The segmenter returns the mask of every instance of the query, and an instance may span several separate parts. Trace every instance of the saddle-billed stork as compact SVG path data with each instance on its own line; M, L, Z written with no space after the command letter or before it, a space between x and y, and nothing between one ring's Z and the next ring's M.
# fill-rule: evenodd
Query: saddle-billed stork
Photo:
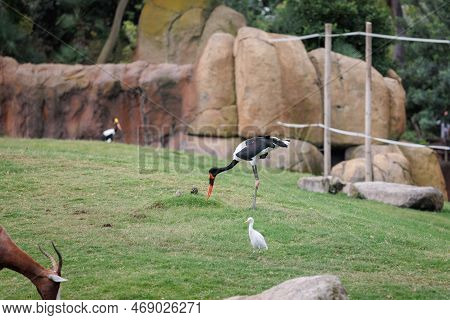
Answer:
M121 131L122 129L118 118L114 118L114 127L103 131L102 136L102 140L107 142L109 143L113 141L115 135L118 131L119 130Z
M257 169L257 163L258 159L265 159L270 151L271 151L278 147L287 148L290 142L288 139L283 140L272 136L258 136L244 141L238 145L233 154L233 159L231 163L225 167L219 168L211 168L209 171L209 187L207 195L207 199L211 196L216 176L221 173L232 169L235 165L241 161L247 161L251 163L255 179L255 190L253 200L252 208L256 209L256 197L258 188L260 184Z

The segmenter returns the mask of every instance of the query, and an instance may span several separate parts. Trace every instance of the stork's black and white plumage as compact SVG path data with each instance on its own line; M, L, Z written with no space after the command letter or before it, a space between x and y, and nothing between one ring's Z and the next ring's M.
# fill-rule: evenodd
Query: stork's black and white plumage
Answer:
M209 180L210 180L207 198L211 196L216 176L221 173L232 169L235 165L241 161L247 161L251 163L255 179L255 190L252 207L256 208L256 197L259 184L259 179L257 169L257 161L260 159L265 159L270 151L271 151L278 147L287 148L291 140L283 140L276 137L268 136L259 136L244 141L238 145L233 154L233 160L228 166L221 168L211 168L209 171Z
M113 141L115 135L118 131L119 130L121 131L122 129L118 118L114 118L114 127L103 131L102 136L102 140L107 142L109 143Z

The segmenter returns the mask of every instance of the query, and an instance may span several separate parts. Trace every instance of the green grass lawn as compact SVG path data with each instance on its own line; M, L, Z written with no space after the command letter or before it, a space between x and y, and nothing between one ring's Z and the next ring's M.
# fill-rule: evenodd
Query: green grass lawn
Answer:
M441 213L423 212L393 207L379 203L348 198L344 195L315 194L300 190L295 186L300 174L273 170L260 170L261 183L257 211L250 210L254 181L253 174L240 163L232 172L218 176L212 199L205 201L208 179L208 170L214 160L208 157L194 156L185 153L146 149L145 158L139 158L138 146L82 141L35 140L0 138L0 222L17 244L46 267L50 262L38 251L37 244L44 244L50 253L50 241L55 240L64 257L63 276L70 280L62 285L62 299L221 299L229 296L254 294L293 277L323 274L339 275L351 299L450 299L449 257L450 239L450 207L448 202ZM0 273L0 299L35 299L39 297L34 287L25 277L4 268ZM255 228L265 235L270 250L261 254L253 253L249 243L245 221L248 216L255 217ZM199 187L199 195L190 195L191 186ZM176 190L182 190L183 196L175 197ZM160 159L159 168L154 166L156 159ZM145 161L143 174L139 169Z

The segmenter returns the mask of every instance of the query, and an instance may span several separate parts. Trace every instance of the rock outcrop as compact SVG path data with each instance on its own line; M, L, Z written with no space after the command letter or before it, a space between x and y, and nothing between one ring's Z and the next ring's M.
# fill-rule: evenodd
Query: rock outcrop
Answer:
M190 125L189 131L193 134L215 136L219 137L238 136L238 118L235 94L234 67L233 49L234 39L233 35L222 33L215 33L210 38L195 68L193 84L195 88L195 113L193 122Z
M399 207L408 208L431 211L439 211L442 209L444 200L443 195L438 189L431 187L422 187L399 184L383 182L357 182L359 183L350 184L345 187L345 191L349 196L381 202Z
M402 154L394 153L385 153L381 154L376 154L373 158L373 181L381 181L404 184L413 184L409 162ZM341 162L332 168L331 175L339 178L346 182L360 182L365 180L365 158L357 158L350 160Z
M144 5L139 19L137 48L134 60L144 60L153 64L165 63L188 64L194 63L211 35L216 32L223 32L235 35L238 29L246 25L245 18L239 13L222 5L212 11L213 0L186 0L180 1L150 0Z
M372 145L371 148L372 156L374 156L378 154L395 153L403 155L403 154L398 146L394 145ZM351 147L346 149L345 152L345 160L349 160L357 158L364 158L365 156L365 148L364 144L359 146Z
M406 129L406 93L400 81L396 79L385 77L384 80L385 84L389 91L389 95L390 103L389 102L390 109L389 132L389 139L399 139Z
M384 155L391 159L393 155L387 156L387 154L397 154L397 158L401 160L392 165L386 165L390 162L376 163L379 169L384 168L384 177L391 177L388 179L379 179L375 178L375 181L382 181L403 183L421 186L430 186L436 188L441 191L446 201L448 200L448 195L446 191L446 184L439 160L438 155L432 149L424 147L420 148L416 148L392 145L372 145L372 154L374 159ZM346 168L347 173L342 173L344 163L336 165L335 174L342 178L343 174L348 177L355 177L349 181L364 181L364 159L361 159L354 162L354 164ZM346 149L345 154L345 159L350 160L364 157L364 145ZM403 168L403 172L408 178L404 182L400 169ZM381 173L375 167L375 172ZM405 158L407 161L407 166L405 163Z
M365 65L364 61L332 52L331 55L331 83L330 87L331 103L331 127L339 129L363 133L364 129L365 81ZM389 138L389 133L390 107L390 99L389 91L384 81L383 77L376 69L372 68L372 135L381 138ZM317 71L321 83L323 83L323 74L325 49L320 48L310 52L309 55ZM365 143L363 138L331 133L332 145L353 145Z
M274 42L283 35L267 33L259 29L244 27L245 21L242 15L224 6L212 8L213 2L209 0L169 1L148 0L142 11L139 29L139 44L136 55L148 60L125 64L109 64L94 66L47 64L38 65L26 64L20 65L12 59L0 57L0 82L0 133L11 136L95 139L103 129L110 127L113 117L119 117L124 131L122 142L167 146L169 136L180 130L198 136L247 138L257 135L278 135L300 140L302 152L277 150L267 162L273 167L320 174L323 170L320 152L306 142L321 146L323 142L323 130L318 128L290 129L280 126L277 121L310 124L323 123L322 91L323 48L308 53L301 41ZM364 132L364 62L332 52L332 126L349 131ZM373 69L372 100L373 117L372 135L384 138L399 136L404 129L404 91L399 77L391 70L385 79ZM363 143L361 138L332 134L332 146L339 147ZM148 62L195 62L195 66L162 63L153 65Z
M167 146L170 149L183 151L193 153L204 155L208 155L216 157L219 159L231 161L233 153L236 147L242 140L239 138L228 138L208 137L204 137L188 135L180 132L170 137ZM217 166L217 164L211 164L210 167Z
M265 165L272 168L282 169L304 173L310 173L315 175L319 175L323 174L323 155L315 146L307 142L292 139L288 148L278 148L272 151L263 163Z
M328 193L335 194L341 191L345 187L345 183L339 178L334 176L316 176L314 177L304 177L299 179L297 184L299 188L305 190L313 192L322 193Z
M34 64L19 64L13 59L0 57L1 78L0 87L0 134L18 137L42 137L72 139L97 139L103 130L110 127L114 117L119 117L123 130L122 141L129 143L149 143L173 132L176 128L186 126L191 115L189 108L183 102L184 93L190 84L192 72L191 64L182 66L170 64L152 65L141 61L129 64L110 64L90 66L84 65Z
M422 186L431 186L441 191L446 201L448 200L445 181L436 152L429 148L413 148L400 146L401 151L408 160L410 164L412 180L415 185Z
M234 50L235 60L235 71L236 91L239 125L239 134L244 137L267 134L278 135L287 135L315 143L321 143L321 135L318 129L290 132L278 125L276 121L288 121L298 123L316 123L322 121L320 90L316 81L315 70L302 43L297 42L273 43L269 41L281 36L269 34L259 29L245 27L240 29L236 38Z
M237 35L239 29L246 26L246 21L244 16L240 13L230 8L223 5L220 5L213 10L207 20L200 41L199 49L197 54L201 54L210 37L215 33L226 33L235 36Z
M347 293L340 281L338 277L330 275L321 275L317 276L301 277L286 281L278 285L259 294L251 296L239 296L228 298L228 300L347 300L348 298Z

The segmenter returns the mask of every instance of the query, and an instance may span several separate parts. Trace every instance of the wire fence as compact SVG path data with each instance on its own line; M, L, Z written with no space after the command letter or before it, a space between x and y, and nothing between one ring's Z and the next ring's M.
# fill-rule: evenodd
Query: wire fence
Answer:
M370 36L376 38L380 38L392 40L418 42L429 43L446 44L450 44L450 40L444 39L433 39L419 38L399 36L395 36L382 34L362 32L358 31L359 32L352 32L336 34L329 35L333 38L336 37L359 36ZM324 38L326 34L322 33L317 33L303 36L289 36L282 38L267 40L270 42L280 42L295 41L311 39L316 38Z
M381 138L369 136L365 134L357 132L343 130L329 127L328 130L335 133L343 135L359 137L364 138L369 138L369 139L381 142L388 144L404 146L406 147L423 148L427 147L429 148L441 150L450 150L450 147L446 146L426 145L412 143L408 142L398 141ZM285 127L289 128L304 129L302 128L318 127L326 129L325 124L299 124L285 123L279 121L278 124Z
M300 124L286 123L278 121L279 125L289 128L295 128L300 129L304 128L319 127L337 134L365 138L387 144L405 146L405 147L422 148L428 147L428 148L440 150L449 151L450 147L446 146L426 145L418 144L407 142L391 140L372 136L362 133L327 127L323 124ZM392 40L428 43L445 44L450 45L450 40L444 39L431 39L397 36L358 31L356 32L352 32L336 34L329 34L331 38L337 37L358 36L367 36ZM274 43L279 42L298 41L325 37L325 33L316 33L302 36L289 36L282 38L272 39L268 41Z

